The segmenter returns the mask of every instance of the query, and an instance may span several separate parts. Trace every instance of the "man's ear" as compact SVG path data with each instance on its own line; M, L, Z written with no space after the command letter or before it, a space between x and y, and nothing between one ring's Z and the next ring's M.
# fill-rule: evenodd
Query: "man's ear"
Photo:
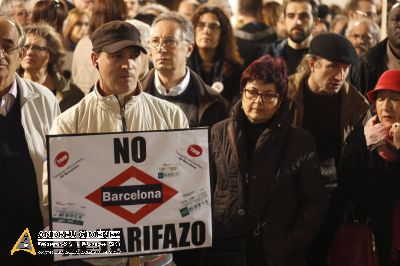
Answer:
M91 56L91 60L94 67L95 66L96 68L98 58L96 54L97 53L92 52Z
M21 48L19 52L19 58L20 62L26 55L27 51L25 48Z
M194 47L194 43L189 43L187 49L186 57L189 58L191 54L193 51Z
M310 68L311 72L313 72L315 68L315 65L316 61L312 58L308 58L307 61L308 67Z

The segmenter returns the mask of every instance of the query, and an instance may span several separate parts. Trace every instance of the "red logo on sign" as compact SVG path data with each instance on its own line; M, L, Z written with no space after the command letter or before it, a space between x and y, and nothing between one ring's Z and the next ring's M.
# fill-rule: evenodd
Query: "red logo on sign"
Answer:
M192 157L197 157L201 156L202 152L202 148L200 146L193 144L191 145L187 148L187 153Z
M134 224L135 224L160 206L171 198L178 193L177 191L167 185L160 182L160 181L145 173L133 166L131 166L126 170L112 179L101 187L85 197L85 198L102 207L126 220ZM161 203L150 203L146 204L135 212L134 213L120 206L102 206L102 194L101 189L105 187L113 187L120 186L131 178L135 180L135 178L144 184L162 184L162 192L163 198Z
M58 167L62 167L66 165L69 159L69 154L65 151L60 152L56 157L55 156L54 162Z

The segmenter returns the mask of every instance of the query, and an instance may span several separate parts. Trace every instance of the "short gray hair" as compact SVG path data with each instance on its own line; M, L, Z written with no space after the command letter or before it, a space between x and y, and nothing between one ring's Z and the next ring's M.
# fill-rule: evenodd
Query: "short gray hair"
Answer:
M13 25L16 30L18 34L17 46L18 48L22 48L24 46L26 38L25 32L21 26L16 22L15 22L13 18L5 16L0 16L0 19L7 21L11 24Z
M152 24L151 29L154 29L155 26L158 22L163 21L172 21L177 23L180 27L183 33L183 37L185 41L187 41L191 43L194 43L194 29L193 24L189 20L178 13L176 12L171 11L169 12L163 13L156 17Z
M372 44L372 46L373 46L379 42L380 38L380 29L378 25L374 22L369 19L363 18L359 19L349 20L348 25L345 34L346 37L349 37L351 31L354 27L359 25L361 24L365 24L368 28L369 34L370 32L374 41Z
M14 15L14 11L15 7L22 5L22 6L26 7L28 11L31 11L32 8L31 1L27 0L3 0L3 1L0 6L1 13L0 14L4 16L11 17Z

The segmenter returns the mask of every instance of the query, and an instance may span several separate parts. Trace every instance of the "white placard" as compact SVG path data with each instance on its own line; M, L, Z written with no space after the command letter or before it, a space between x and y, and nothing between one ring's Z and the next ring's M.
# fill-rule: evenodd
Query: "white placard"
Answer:
M127 133L65 135L55 136L48 136L48 160L51 220L51 234L47 238L62 240L62 234L71 233L66 236L68 241L58 242L54 257L55 261L73 259L120 256L128 256L153 253L160 253L193 248L210 247L212 242L210 179L209 158L209 132L207 128L196 129ZM108 234L100 235L108 230L120 233L119 247L112 239L115 235ZM101 245L96 245L96 237L102 238ZM76 250L82 251L77 255L70 255Z

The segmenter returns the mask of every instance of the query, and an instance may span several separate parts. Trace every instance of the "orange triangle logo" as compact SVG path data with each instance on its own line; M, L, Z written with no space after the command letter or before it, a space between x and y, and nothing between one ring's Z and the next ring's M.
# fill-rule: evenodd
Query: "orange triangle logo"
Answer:
M26 228L21 235L11 251L11 255L18 251L23 251L33 254L31 255L36 255L35 249L32 243L32 239L29 231L28 228Z

